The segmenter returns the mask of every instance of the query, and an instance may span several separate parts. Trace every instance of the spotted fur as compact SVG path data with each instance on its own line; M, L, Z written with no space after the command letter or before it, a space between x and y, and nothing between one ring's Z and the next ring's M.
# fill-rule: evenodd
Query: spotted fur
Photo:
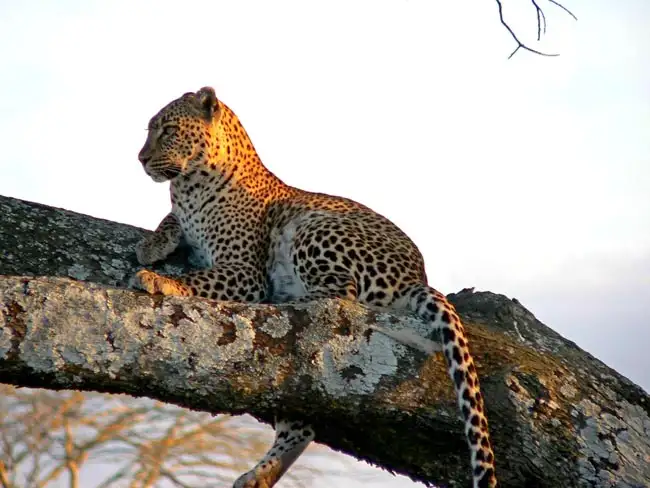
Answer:
M182 235L201 257L206 268L172 279L144 269L137 274L139 284L151 293L253 302L270 301L274 303L332 297L354 300L372 306L411 311L441 331L441 346L456 393L471 454L473 488L497 487L493 454L479 381L463 326L454 308L441 293L428 286L422 257L415 244L392 222L362 205L349 199L304 191L285 184L264 166L237 116L207 87L172 101L150 120L147 139L138 156L145 171L155 182L170 181L172 209L155 232L138 245L136 251L139 263L148 264L166 257L176 247ZM311 427L282 420L276 423L276 439L272 448L258 465L235 482L235 488L265 488L273 486L314 437ZM430 353L440 349L413 338L391 336Z

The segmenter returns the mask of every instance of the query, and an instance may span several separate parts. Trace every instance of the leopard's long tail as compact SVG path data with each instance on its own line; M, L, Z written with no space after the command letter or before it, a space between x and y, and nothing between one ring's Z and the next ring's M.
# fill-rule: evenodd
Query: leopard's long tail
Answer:
M424 321L431 324L440 331L442 348L436 347L434 343L424 338L418 339L415 334L404 334L405 331L388 331L377 329L400 342L429 354L442 349L455 390L459 407L464 423L465 434L470 448L473 483L473 488L495 488L497 484L494 455L490 439L488 424L477 372L468 345L468 341L462 324L454 308L441 293L424 284L417 284L402 295L399 305L414 313Z

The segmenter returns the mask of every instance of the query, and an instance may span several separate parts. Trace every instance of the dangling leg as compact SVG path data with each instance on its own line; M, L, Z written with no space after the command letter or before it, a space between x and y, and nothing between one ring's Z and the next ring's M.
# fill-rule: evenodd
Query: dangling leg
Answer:
M275 423L276 436L273 445L259 463L252 469L238 478L232 488L272 488L307 447L314 438L314 432L312 428L299 421L280 420Z
M232 488L272 488L295 461L304 451L315 436L314 429L303 422L283 419L275 423L276 436L274 443L261 461L252 469L237 479ZM325 298L340 298L352 300L356 299L356 283L346 275L333 274L319 275L318 280L307 282L308 292L304 296L287 298L289 302L302 303ZM279 297L272 297L272 302L276 302Z

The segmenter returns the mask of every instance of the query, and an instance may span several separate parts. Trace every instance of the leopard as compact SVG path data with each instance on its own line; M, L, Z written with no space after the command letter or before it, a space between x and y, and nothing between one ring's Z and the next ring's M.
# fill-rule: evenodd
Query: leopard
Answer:
M410 313L431 326L438 338L433 345L383 329L379 329L396 340L430 353L443 352L469 447L473 488L495 488L497 484L494 454L478 375L463 323L445 295L429 286L422 254L410 238L394 222L352 199L304 190L286 184L264 165L240 119L208 86L173 99L149 120L146 139L138 157L146 174L155 182L169 182L171 209L154 231L136 245L135 254L143 268L135 274L135 285L151 294L255 303L299 303L328 298L355 301L365 306ZM272 488L316 437L316 431L304 421L276 418L274 443L259 462L235 481L232 488ZM166 276L145 268L149 264L166 259L184 239L202 265L180 276Z

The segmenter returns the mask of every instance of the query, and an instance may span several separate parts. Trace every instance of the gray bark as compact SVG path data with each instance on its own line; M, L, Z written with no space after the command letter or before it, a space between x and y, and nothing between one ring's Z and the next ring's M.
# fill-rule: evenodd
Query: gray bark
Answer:
M132 246L148 231L40 205L0 196L0 274L0 329L0 382L23 386L121 393L152 398L214 413L248 413L267 423L278 412L307 420L315 426L318 442L418 480L443 486L468 486L468 455L450 383L441 356L430 357L406 348L367 327L375 322L391 327L412 327L426 335L426 327L411 317L391 315L332 299L299 306L252 305L204 300L155 297L127 288L137 268ZM647 393L541 323L517 301L493 293L465 290L450 296L466 324L482 381L495 448L498 473L502 487L650 487L650 402ZM157 270L171 274L181 272L188 257L182 249Z

